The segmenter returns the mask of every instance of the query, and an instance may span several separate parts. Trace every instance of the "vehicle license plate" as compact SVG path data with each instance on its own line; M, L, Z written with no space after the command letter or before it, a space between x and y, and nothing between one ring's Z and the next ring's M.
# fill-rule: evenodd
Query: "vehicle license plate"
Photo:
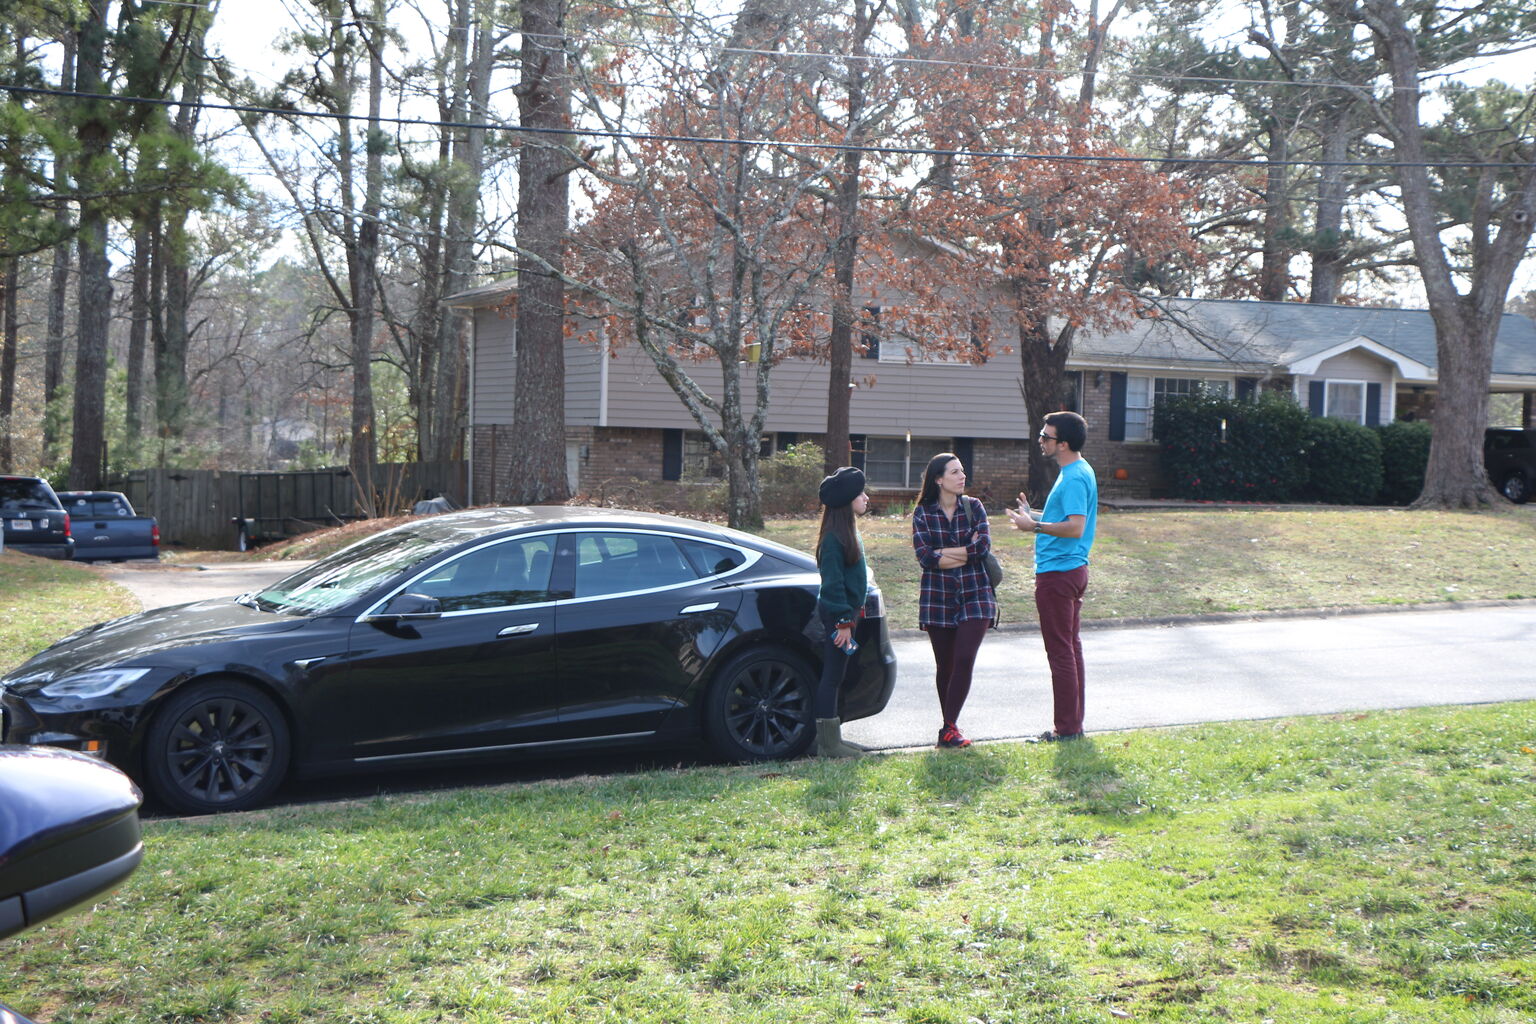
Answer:
M18 519L9 521L9 525L13 530L24 531L33 529L33 522L29 519Z

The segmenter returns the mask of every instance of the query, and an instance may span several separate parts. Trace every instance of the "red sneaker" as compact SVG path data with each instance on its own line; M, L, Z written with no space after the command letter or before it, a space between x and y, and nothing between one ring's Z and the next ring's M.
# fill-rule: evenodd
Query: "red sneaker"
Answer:
M963 735L953 723L946 723L940 731L936 745L939 748L962 748L970 746L972 741Z

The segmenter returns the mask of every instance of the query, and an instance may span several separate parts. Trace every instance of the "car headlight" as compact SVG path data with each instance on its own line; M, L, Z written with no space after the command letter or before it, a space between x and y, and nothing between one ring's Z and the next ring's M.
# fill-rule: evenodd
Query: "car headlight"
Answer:
M41 688L41 692L51 697L68 696L86 698L105 696L122 690L143 677L149 672L150 668L121 668L97 670L68 676L50 683Z

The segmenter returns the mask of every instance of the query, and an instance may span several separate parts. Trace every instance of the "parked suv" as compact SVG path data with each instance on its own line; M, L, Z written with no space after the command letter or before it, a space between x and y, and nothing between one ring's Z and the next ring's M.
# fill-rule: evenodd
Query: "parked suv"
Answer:
M1533 484L1536 484L1536 429L1506 428L1491 428L1486 431L1484 447L1485 467L1490 480L1506 498L1515 503L1524 503L1530 499Z
M3 539L4 547L31 554L58 559L72 559L75 544L68 515L49 483L40 478L25 476L0 476L0 516L3 520Z

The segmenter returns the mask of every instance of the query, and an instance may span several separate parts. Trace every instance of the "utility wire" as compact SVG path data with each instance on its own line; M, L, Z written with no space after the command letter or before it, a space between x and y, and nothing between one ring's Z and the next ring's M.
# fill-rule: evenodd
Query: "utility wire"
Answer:
M1096 164L1163 164L1166 171L1195 166L1213 166L1246 168L1295 167L1514 169L1528 167L1528 163L1495 163L1471 161L1422 161L1300 160L1270 161L1251 159L1187 156L1094 155L1000 150L949 149L916 146L852 145L846 143L688 135L606 129L542 128L513 124L383 116L371 119L367 115L203 101L194 104L194 109L227 111L232 113L393 124L397 126L497 131L516 134L687 144L812 150L876 155L1015 160L1043 163ZM173 107L183 105L179 99L123 96L0 83L0 88L13 94Z

